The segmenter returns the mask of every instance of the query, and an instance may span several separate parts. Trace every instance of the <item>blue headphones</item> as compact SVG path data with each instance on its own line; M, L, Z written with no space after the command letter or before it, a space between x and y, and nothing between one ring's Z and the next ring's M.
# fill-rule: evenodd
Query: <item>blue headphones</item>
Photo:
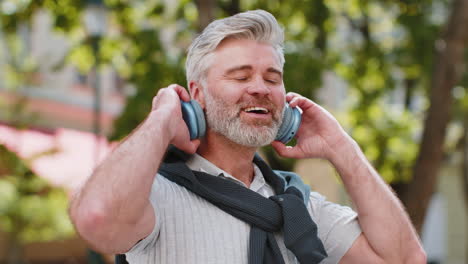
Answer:
M201 138L205 135L206 131L206 123L203 110L196 100L191 100L188 102L181 101L183 118L188 127L190 135L190 140ZM275 140L281 141L285 144L291 140L295 135L300 126L301 120L301 113L297 107L293 108L289 107L289 104L286 104L286 108L283 117L282 124L279 129Z

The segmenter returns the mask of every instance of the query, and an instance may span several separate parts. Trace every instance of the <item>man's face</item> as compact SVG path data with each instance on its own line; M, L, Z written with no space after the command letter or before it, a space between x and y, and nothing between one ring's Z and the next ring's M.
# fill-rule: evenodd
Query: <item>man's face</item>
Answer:
M206 76L205 100L207 121L209 128L238 144L253 147L259 147L271 143L274 139L281 123L285 99L285 91L282 76L282 68L279 59L272 46L251 40L227 39L220 44L213 55L210 67Z

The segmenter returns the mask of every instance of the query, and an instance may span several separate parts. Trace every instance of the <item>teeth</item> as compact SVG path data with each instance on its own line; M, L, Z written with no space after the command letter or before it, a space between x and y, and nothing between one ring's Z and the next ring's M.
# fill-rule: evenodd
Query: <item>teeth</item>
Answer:
M268 110L266 108L260 107L249 107L243 110L246 112L248 112L259 111L263 113L268 113Z

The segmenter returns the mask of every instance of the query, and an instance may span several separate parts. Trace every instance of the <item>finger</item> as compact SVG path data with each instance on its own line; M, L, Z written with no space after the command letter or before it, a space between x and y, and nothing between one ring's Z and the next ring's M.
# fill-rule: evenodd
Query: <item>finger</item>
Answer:
M289 103L290 106L293 107L299 106L300 108L303 103L307 103L307 101L308 101L312 102L309 99L299 94L292 92L291 92L287 94L286 99Z
M290 99L297 96L303 96L299 94L294 92L289 92L286 94L286 98L289 99Z
M300 95L294 92L288 92L286 95L286 101L289 102L294 98L298 96L300 96Z
M196 139L191 141L191 145L190 154L191 154L195 153L201 143L201 140L200 139Z
M180 99L186 102L190 101L190 96L185 88L177 84L172 84L168 86L168 88L174 90L176 92Z
M195 140L191 140L188 144L186 144L182 147L180 149L189 154L194 154L198 148L201 142L199 139L193 139Z
M283 157L290 158L296 158L300 157L300 150L296 147L287 146L281 142L279 141L273 141L271 144L272 146L279 155Z
M154 110L156 108L157 96L154 96L152 100L152 110Z
M157 94L153 97L152 102L152 110L154 110L156 109L159 102L161 98L161 96L162 98L167 91L167 88L162 88L158 90Z
M295 107L297 106L303 110L304 113L310 109L313 109L318 107L318 105L311 100L302 96L296 96L298 97L293 97L293 98L289 103L289 104L291 107Z
M291 107L294 107L299 106L300 108L309 107L311 102L310 100L306 98L301 96L296 96L298 97L294 97L289 103Z

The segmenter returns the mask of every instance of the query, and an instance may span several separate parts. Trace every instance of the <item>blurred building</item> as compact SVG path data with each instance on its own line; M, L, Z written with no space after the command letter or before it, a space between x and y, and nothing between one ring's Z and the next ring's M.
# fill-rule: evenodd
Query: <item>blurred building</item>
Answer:
M71 191L82 183L90 174L95 165L103 158L110 148L105 138L112 130L112 122L121 112L125 102L125 84L113 69L106 68L96 72L83 73L71 66L60 67L71 44L58 34L53 32L51 18L45 13L37 13L30 29L24 26L18 33L23 47L18 59L31 58L37 63L37 67L25 84L12 89L5 81L8 77L4 71L0 71L0 138L0 142L24 159L49 149L55 149L59 152L34 160L31 166L34 171L54 185L63 187ZM88 252L85 243L77 237L70 240L28 244L25 249L26 258L31 263L85 263ZM8 245L7 234L0 234L0 264L5 261ZM3 111L12 109L19 100L25 107L24 113ZM17 129L12 125L24 123L28 123L28 129ZM7 56L0 57L4 59L14 55L6 46L0 47L4 49ZM95 100L96 89L99 89L100 101ZM9 62L0 60L0 68ZM102 135L96 138L95 131Z
M67 65L60 67L71 45L66 39L53 32L51 18L45 13L38 13L30 29L25 28L19 32L24 46L24 58L32 57L37 64L37 69L29 80L27 85L15 88L17 94L24 96L28 99L28 107L31 112L37 113L39 118L32 120L32 125L44 128L66 127L83 131L93 131L93 123L95 104L94 95L98 88L102 96L100 102L100 122L103 134L107 134L111 131L112 121L123 109L125 84L114 70L107 68L101 69L97 75L94 71L87 73L80 73L75 67ZM12 102L15 94L9 93L4 83L0 82L0 95L5 98L6 103ZM98 79L99 87L93 87L96 75ZM5 64L5 61L0 61L0 64ZM3 81L7 76L2 76Z

